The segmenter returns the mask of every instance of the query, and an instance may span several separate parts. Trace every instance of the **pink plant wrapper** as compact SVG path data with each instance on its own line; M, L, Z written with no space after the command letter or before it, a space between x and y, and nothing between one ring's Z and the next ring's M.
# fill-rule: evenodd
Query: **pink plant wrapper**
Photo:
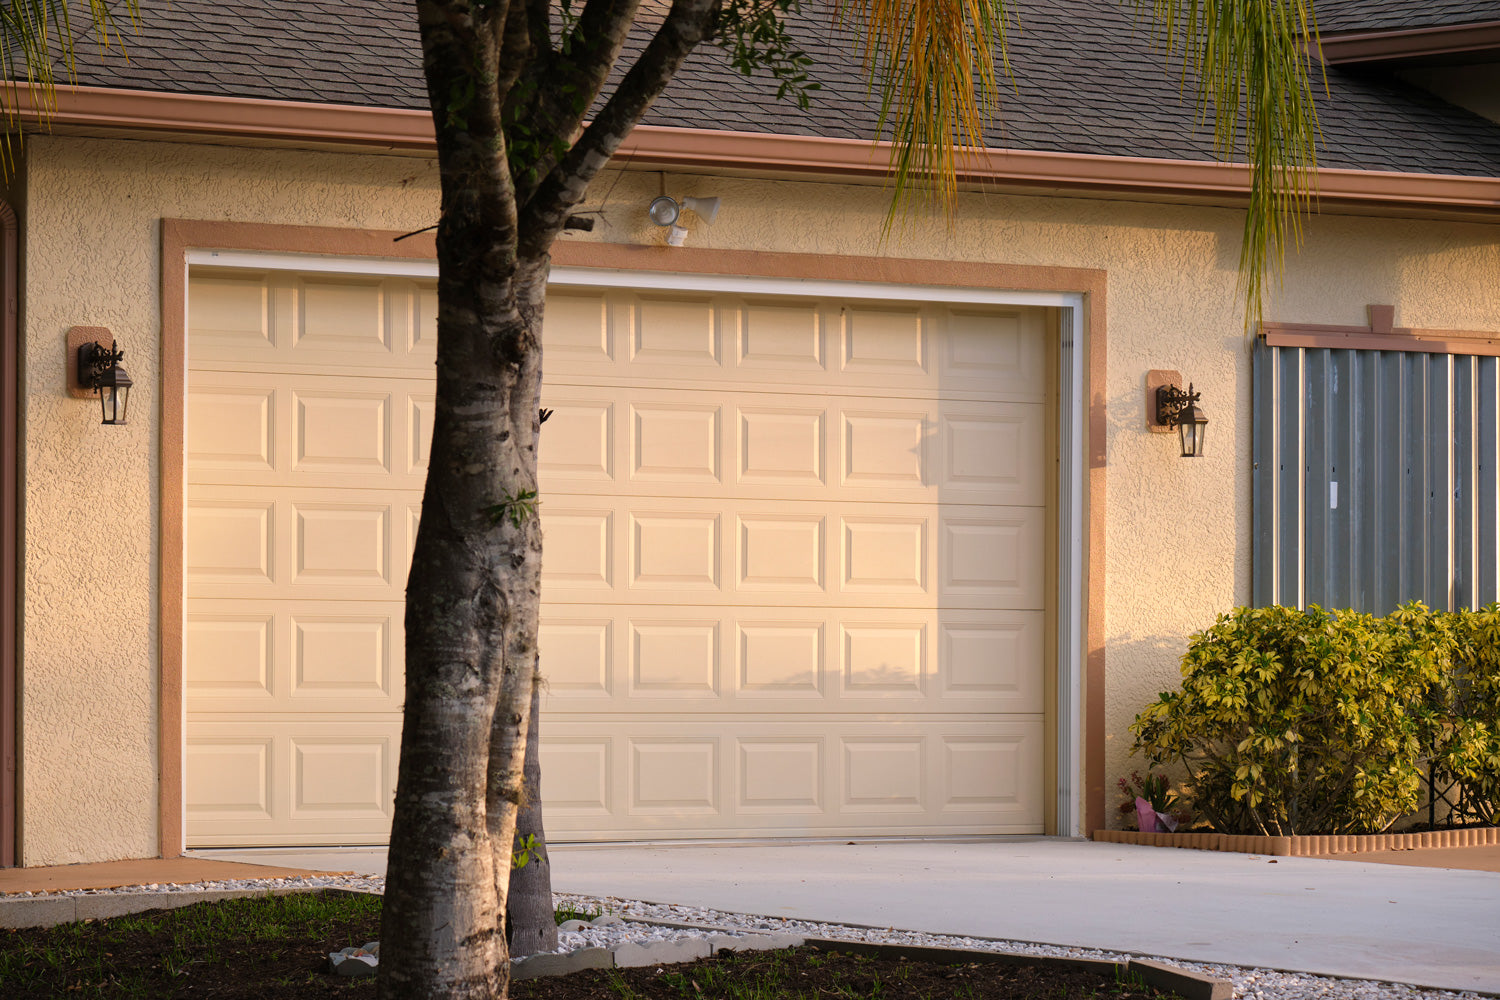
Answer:
M1143 832L1158 832L1158 820L1157 815L1148 801L1138 796L1135 801L1136 805L1138 824L1138 831Z

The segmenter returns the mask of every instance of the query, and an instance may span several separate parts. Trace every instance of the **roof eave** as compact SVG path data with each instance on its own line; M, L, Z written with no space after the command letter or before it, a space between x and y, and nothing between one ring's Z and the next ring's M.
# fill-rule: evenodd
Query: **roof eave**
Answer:
M1342 66L1443 58L1472 57L1493 54L1500 58L1500 20L1423 28L1322 34L1320 38L1322 58L1326 65Z
M431 152L436 149L430 115L427 111L103 88L58 87L53 107L44 111L29 91L18 92L22 121L179 134L338 144ZM1249 191L1249 167L1221 162L1040 151L985 149L964 151L960 156L960 179L966 183L1162 196L1238 198ZM882 179L888 175L890 144L851 139L638 125L617 155L632 165L701 169L752 170ZM1321 201L1337 204L1461 210L1470 213L1500 213L1500 178L1335 169L1319 169L1316 184Z

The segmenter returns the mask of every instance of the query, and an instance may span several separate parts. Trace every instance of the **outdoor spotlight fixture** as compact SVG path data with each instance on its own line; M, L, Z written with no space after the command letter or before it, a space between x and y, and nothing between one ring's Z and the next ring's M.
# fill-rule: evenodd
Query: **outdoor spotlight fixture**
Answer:
M655 225L668 229L667 244L676 247L683 246L689 231L682 223L683 210L694 212L706 225L712 225L719 210L721 200L717 197L685 197L680 202L663 193L652 200L647 210L648 216Z
M1174 384L1158 386L1156 390L1157 424L1168 428L1176 426L1180 436L1182 458L1202 457L1208 419L1196 404L1201 397L1190 382L1186 391Z
M677 201L667 195L661 195L652 200L648 208L648 215L652 222L658 226L665 227L675 224L679 218L681 209Z
M116 341L111 340L111 345L107 349L97 342L82 343L77 348L77 387L99 395L103 425L124 425L127 421L128 398L133 381L120 365L124 352L118 349Z

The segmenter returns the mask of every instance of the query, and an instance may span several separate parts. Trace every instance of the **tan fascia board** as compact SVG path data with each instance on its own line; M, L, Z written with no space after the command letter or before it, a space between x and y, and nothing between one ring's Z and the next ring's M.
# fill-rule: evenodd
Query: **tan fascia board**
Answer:
M1323 61L1329 65L1345 65L1470 54L1489 51L1500 53L1500 20L1429 28L1324 34L1319 39Z
M99 88L58 87L54 106L44 112L29 91L18 92L19 116L23 122L70 126L122 128L172 133L349 144L429 152L436 148L430 116L427 111ZM960 181L983 185L1005 184L1079 191L1106 191L1149 196L1243 197L1249 189L1249 169L1246 165L1203 161L1035 151L984 149L959 153ZM863 140L639 125L617 154L617 162L640 166L698 169L739 169L882 179L888 176L890 145ZM1318 196L1326 203L1353 205L1399 205L1487 213L1500 211L1500 178L1331 169L1321 169L1317 177Z

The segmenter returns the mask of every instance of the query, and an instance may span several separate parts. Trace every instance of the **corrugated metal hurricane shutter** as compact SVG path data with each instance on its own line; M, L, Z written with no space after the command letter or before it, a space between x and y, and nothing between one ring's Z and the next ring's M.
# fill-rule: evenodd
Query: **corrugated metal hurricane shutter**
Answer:
M1476 607L1497 600L1500 583L1500 442L1497 438L1497 399L1500 395L1500 358L1456 354L1269 346L1259 338L1254 351L1253 593L1256 604L1314 605L1385 613L1404 601L1419 599L1436 608Z

